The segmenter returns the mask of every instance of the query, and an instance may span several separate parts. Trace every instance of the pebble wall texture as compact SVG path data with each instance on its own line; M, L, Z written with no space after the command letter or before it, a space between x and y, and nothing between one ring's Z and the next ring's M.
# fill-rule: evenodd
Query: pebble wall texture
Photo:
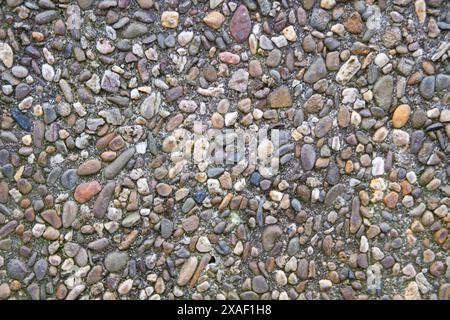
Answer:
M241 0L0 0L0 299L283 299L302 300L325 299L450 299L450 183L450 35L450 0ZM219 164L202 157L210 145L209 139L187 141L196 163L173 151L185 132L193 133L195 121L201 122L201 136L208 137L210 130L281 131L279 145L265 139L257 148L258 157L278 156L279 171L274 172L250 163L247 156L228 146L229 163Z

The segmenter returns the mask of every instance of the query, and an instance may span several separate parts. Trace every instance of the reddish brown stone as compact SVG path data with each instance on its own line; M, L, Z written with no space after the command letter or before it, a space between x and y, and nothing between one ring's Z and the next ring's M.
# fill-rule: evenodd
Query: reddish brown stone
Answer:
M74 197L77 202L82 203L88 202L90 199L100 192L102 188L98 181L91 181L93 182L83 183L77 186L74 193Z
M399 196L398 195L396 192L390 192L389 194L385 196L384 201L385 205L389 208L393 209L395 208L398 201Z
M250 18L249 13L245 5L240 5L236 10L231 20L230 25L230 32L233 37L236 41L236 42L241 43L247 40L250 34L251 30L251 22Z

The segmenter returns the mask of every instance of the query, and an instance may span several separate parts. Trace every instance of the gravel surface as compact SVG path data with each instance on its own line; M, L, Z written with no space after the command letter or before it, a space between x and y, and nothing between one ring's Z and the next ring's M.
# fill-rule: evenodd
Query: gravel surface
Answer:
M450 183L450 35L450 1L444 0L245 0L241 1L215 0L0 0L0 299L205 299L356 300L379 299L450 300Z

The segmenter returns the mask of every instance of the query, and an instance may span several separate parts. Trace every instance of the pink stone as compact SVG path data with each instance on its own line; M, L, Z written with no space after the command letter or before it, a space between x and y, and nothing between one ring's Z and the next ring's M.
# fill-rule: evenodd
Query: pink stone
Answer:
M240 61L240 56L232 53L230 52L220 52L218 56L220 61L221 61L227 64L238 64Z

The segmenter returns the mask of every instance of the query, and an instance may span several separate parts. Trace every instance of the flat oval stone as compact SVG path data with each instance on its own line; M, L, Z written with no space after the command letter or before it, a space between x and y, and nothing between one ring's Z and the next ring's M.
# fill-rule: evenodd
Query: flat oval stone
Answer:
M92 209L93 214L94 213L95 218L102 218L105 214L106 212L112 197L116 184L115 182L108 182L104 187L98 196L96 200Z
M178 106L180 110L187 113L191 113L195 112L198 107L198 106L196 102L192 100L181 100Z
M18 222L14 220L13 220L4 225L0 228L0 239L2 239L6 237L14 231L18 224Z
M163 218L161 221L160 228L161 232L161 236L165 239L169 238L172 234L173 230L173 222L170 220L166 218Z
M44 11L39 13L35 16L35 20L36 24L46 24L51 22L57 19L58 17L58 12L55 10L47 10L49 11Z
M78 205L73 201L67 201L64 205L62 215L62 223L64 228L69 228L75 220L78 212Z
M85 176L94 174L101 170L101 162L95 159L90 159L92 160L88 160L79 166L77 173L80 176Z
M253 291L260 294L268 291L269 290L269 286L264 276L260 275L259 276L255 276L252 280L252 285Z
M304 170L310 170L314 167L316 159L316 152L313 146L308 144L306 144L302 146L301 150L301 154L300 159L301 157L301 163Z
M395 128L401 128L406 125L406 124L409 119L411 113L411 109L408 105L404 104L397 107L393 114L392 120L394 129Z
M87 285L91 285L96 283L100 281L102 278L103 269L101 265L96 265L90 270L86 277L86 283Z
M182 220L182 225L183 229L187 232L192 232L196 230L198 228L199 224L199 220L198 216L194 215L191 216Z
M424 78L423 78L419 86L419 91L422 96L423 97L428 100L429 100L433 97L435 89L435 77L433 76L428 76Z
M61 176L61 183L64 188L69 190L73 189L79 180L79 177L76 169L68 169L70 170L66 170Z
M219 60L227 64L232 64L234 65L239 63L240 61L240 56L236 54L234 54L230 52L220 52L218 56Z
M19 109L15 108L11 111L11 115L17 123L23 129L27 131L31 131L31 125L30 121Z
M90 181L92 182L83 183L77 186L75 190L74 195L75 200L79 203L83 203L87 202L100 192L102 188L99 182L95 181Z
M94 251L99 252L104 251L110 244L109 240L106 238L100 238L89 243L88 246L89 249Z
M161 183L156 186L156 191L157 191L159 195L166 197L169 196L172 191L172 187L170 185L163 183Z

